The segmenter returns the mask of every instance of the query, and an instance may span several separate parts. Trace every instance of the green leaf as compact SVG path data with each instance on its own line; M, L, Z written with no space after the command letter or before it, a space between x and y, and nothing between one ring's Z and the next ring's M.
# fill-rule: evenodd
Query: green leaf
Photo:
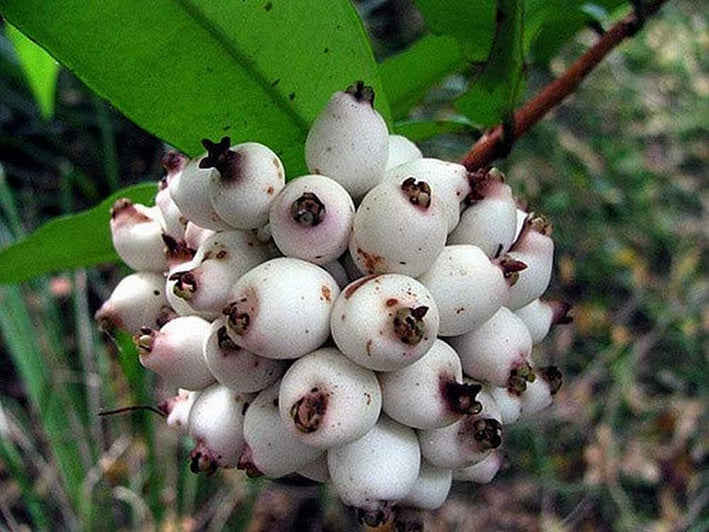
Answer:
M427 35L401 53L385 60L380 66L380 71L382 82L388 98L394 118L402 118L406 116L411 108L419 102L431 88L449 74L461 68L464 64L460 48L452 37Z
M359 17L348 0L270 1L188 0L103 0L99 3L80 0L0 0L2 15L38 43L137 124L192 156L202 153L200 138L217 139L229 134L234 142L257 141L269 146L280 155L290 175L305 170L303 146L307 130L332 93L361 78L378 92L377 106L387 119L389 114L369 42Z
M473 81L467 92L455 100L455 107L475 123L485 127L490 127L500 122L513 111L521 95L524 85L524 6L522 0L498 0L496 18L497 23L492 51L487 62L480 73Z
M464 133L473 133L477 131L472 123L464 117L460 117L444 120L413 120L396 123L395 127L396 133L402 135L415 142L419 142L441 134Z
M119 260L112 246L109 222L111 205L120 197L129 197L133 202L150 203L156 192L156 184L142 184L126 188L114 194L97 206L87 210L53 219L25 238L0 251L0 283L14 283L23 281L39 275L51 272L95 265Z
M431 32L437 35L450 35L458 41L464 51L466 59L472 62L484 62L489 55L495 31L495 0L415 0L416 5L423 15L427 25Z
M54 111L57 79L59 72L59 66L53 58L37 45L11 25L5 24L5 35L13 45L15 53L39 108L41 116L46 119L52 118Z

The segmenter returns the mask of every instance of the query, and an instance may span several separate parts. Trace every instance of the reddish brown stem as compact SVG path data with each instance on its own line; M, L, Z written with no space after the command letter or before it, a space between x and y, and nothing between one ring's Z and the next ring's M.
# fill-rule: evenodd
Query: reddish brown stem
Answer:
M640 16L634 10L602 35L597 42L572 64L564 74L546 86L533 98L514 113L514 135L506 142L515 141L521 137L548 112L559 104L569 95L574 92L589 73L616 47L627 38L632 37L646 20L657 12L667 0L657 0L645 5ZM495 159L504 156L503 124L500 124L479 139L462 159L461 164L472 172L491 164Z

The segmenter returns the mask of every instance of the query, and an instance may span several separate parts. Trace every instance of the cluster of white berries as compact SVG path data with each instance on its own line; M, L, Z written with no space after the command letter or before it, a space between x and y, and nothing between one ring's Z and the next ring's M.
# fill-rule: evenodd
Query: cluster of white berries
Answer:
M390 134L383 119L373 108L373 90L360 82L333 96L308 133L304 155L311 174L287 182L279 157L263 144L202 141L208 152L192 161L173 151L162 160L167 171L153 208L118 200L112 210L111 228L115 250L136 273L124 278L96 315L105 331L121 328L133 334L142 362L181 391L161 405L170 426L191 436L197 444L191 454L191 469L211 473L220 467L245 469L248 475L275 478L295 474L331 484L344 503L357 509L362 520L373 526L388 519L394 504L434 510L444 502L453 481L489 482L500 467L504 425L532 415L549 405L562 380L555 367L536 367L530 353L554 323L567 321L567 304L539 299L547 288L552 270L553 244L546 219L519 210L510 188L496 168L472 173L459 164L426 158L410 140Z

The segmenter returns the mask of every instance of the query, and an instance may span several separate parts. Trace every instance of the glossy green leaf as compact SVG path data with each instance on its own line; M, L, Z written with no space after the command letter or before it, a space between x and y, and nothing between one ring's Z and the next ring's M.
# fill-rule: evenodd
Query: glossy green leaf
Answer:
M458 41L464 51L466 59L472 62L482 62L486 60L490 52L495 31L495 0L415 0L416 5L423 15L427 25L431 32L437 35L450 35Z
M112 246L109 223L111 206L118 197L127 197L135 202L150 203L156 192L156 184L140 184L121 190L91 209L53 219L25 238L0 251L0 283L13 283L20 282L41 274L80 267L86 267L119 260Z
M359 17L348 0L272 0L268 1L196 0L104 0L95 3L82 0L0 0L0 13L38 43L137 124L192 156L202 153L201 138L218 139L227 134L235 141L260 141L280 154L290 175L304 170L303 144L309 125L332 94L361 78L378 92L377 106L388 118L388 109L369 42Z
M467 92L455 100L455 107L475 123L487 128L501 122L513 110L521 95L524 84L524 0L498 0L496 18L497 23L493 47L488 60L482 70L473 80Z
M477 131L472 123L464 117L442 120L413 120L400 122L395 125L395 131L399 134L404 136L415 142L419 142L442 134L461 133L473 133Z
M382 82L388 98L394 118L404 118L413 106L420 102L429 90L446 76L463 67L464 63L460 49L455 39L449 36L427 35L404 51L384 61L380 66L380 71Z
M12 44L19 63L25 75L26 79L40 111L41 116L46 119L51 118L54 113L57 78L59 73L59 65L49 54L11 25L5 24L5 35Z

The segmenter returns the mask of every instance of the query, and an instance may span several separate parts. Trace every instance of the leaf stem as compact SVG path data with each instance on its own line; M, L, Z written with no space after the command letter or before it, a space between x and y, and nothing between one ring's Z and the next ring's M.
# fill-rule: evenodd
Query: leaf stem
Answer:
M471 148L460 162L471 172L491 164L494 160L505 156L512 142L520 138L547 113L562 102L566 97L575 91L590 72L614 49L627 38L634 36L649 17L655 15L667 0L656 0L633 11L603 34L594 45L570 66L564 74L550 83L529 101L514 113L514 136L506 137L504 125L500 124L481 137Z

